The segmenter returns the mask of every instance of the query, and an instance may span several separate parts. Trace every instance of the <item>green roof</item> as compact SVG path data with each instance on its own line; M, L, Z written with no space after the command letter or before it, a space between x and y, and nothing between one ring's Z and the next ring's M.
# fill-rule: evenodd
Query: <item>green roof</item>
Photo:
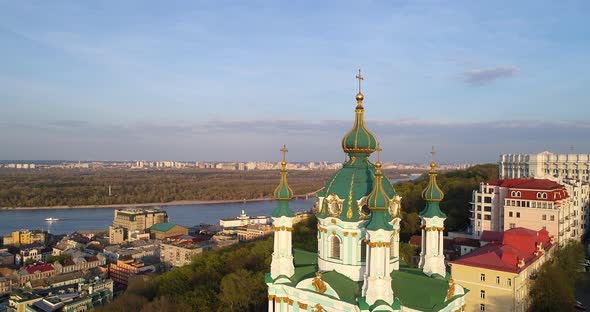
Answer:
M168 232L166 231L168 231L177 225L178 224L167 222L163 222L165 223L159 223L155 224L150 227L150 231Z
M273 192L275 199L280 200L290 200L293 196L293 192L291 188L289 187L287 179L287 173L288 173L286 169L282 169L280 172L281 177L279 185L275 188L274 192Z
M366 225L366 229L371 230L377 230L381 229L386 230L393 230L392 225L388 223L393 219L389 212L388 208L390 204L390 198L383 188L383 175L380 169L381 165L378 161L377 166L377 171L375 175L375 185L367 200L368 206L371 212L370 218L368 224Z
M449 303L445 301L448 289L448 281L444 279L431 278L425 275L420 269L410 267L401 260L399 271L394 270L391 275L394 294L399 300L403 306L422 311L439 311Z
M357 201L363 197L369 195L373 190L375 175L375 165L370 162L367 154L350 154L350 158L328 181L323 190L318 193L318 196L325 197L335 193L339 198L343 200L340 213L336 217L344 221L355 222L361 220L357 205ZM394 196L395 192L389 180L384 178L382 184L382 189L390 198ZM327 203L328 202L324 201L324 206L319 208L317 216L323 218L331 216L328 210Z
M432 278L425 275L420 269L410 267L404 262L400 260L400 270L391 272L392 284L395 298L392 307L399 309L401 305L410 308L422 311L438 311L444 308L451 301L445 301L448 289L448 281L449 275L445 278ZM361 295L363 281L354 281L342 274L336 271L330 271L322 273L322 278L326 283L330 285L342 300L348 303L362 305L366 303ZM317 254L315 253L294 249L293 251L295 270L295 274L289 278L291 281L290 286L295 287L301 281L309 278L313 278L318 270L317 261ZM265 280L268 284L273 281L267 273ZM376 303L370 308L376 308L378 303ZM387 304L384 301L379 303Z

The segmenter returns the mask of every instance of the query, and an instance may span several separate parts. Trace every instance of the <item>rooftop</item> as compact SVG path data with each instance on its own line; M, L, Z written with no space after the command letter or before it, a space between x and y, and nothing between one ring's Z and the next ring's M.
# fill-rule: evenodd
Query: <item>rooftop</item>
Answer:
M496 234L490 236L491 242L485 246L471 252L450 263L509 272L518 273L523 270L541 256L535 254L539 247L544 251L549 250L553 245L547 231L545 230L536 231L524 228L514 228L504 232L501 241L497 240L500 236ZM517 265L523 260L522 266Z

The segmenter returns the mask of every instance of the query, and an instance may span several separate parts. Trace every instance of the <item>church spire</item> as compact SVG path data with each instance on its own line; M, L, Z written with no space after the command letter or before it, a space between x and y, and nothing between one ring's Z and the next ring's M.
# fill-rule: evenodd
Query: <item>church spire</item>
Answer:
M366 227L369 230L376 230L380 229L387 230L392 230L393 228L389 221L391 221L388 215L388 210L391 200L385 191L383 185L383 175L381 171L382 165L380 159L380 153L382 150L377 142L376 150L378 159L375 165L376 170L375 173L375 183L372 191L368 196L367 203L371 213L370 219Z
M279 184L275 189L273 193L276 200L278 200L278 204L277 208L273 211L272 216L275 217L286 216L290 217L295 216L293 212L289 207L289 200L293 197L293 193L292 189L288 186L287 176L288 172L286 168L287 167L286 154L288 150L284 144L283 147L280 151L282 152L283 156L281 163L280 177L281 176Z
M365 128L364 113L364 109L363 104L364 96L361 92L361 83L364 78L362 75L360 68L356 78L359 82L359 89L356 96L357 104L355 111L355 122L353 128L346 134L342 140L342 145L344 152L349 154L354 153L370 154L374 152L377 142L375 135Z
M431 151L432 159L430 164L429 181L427 187L423 190L422 195L423 199L426 201L426 205L425 209L420 212L420 216L426 217L430 217L437 216L443 218L448 217L440 210L439 203L444 197L444 193L438 185L436 177L437 177L435 158L435 151L433 146Z

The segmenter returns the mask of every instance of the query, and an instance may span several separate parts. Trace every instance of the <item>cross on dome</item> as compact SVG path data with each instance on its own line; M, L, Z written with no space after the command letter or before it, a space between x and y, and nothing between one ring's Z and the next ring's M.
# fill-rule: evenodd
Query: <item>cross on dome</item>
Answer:
M431 169L431 171L434 171L436 167L435 158L435 154L436 154L434 146L432 146L431 154L432 156L432 160L430 165Z
M361 81L365 79L364 78L362 75L361 70L359 67L358 74L357 76L356 74L356 79L358 79L359 83L358 81L359 85L358 90L359 90L358 92L360 95L361 91Z
M282 151L283 157L281 164L283 168L283 170L284 170L287 164L286 159L286 154L288 151L288 149L287 149L285 144L284 143L283 148L280 149L281 153Z
M377 146L375 150L376 150L377 154L377 163L381 164L379 163L381 163L380 160L380 153L382 150L382 148L381 148L379 143L377 143Z

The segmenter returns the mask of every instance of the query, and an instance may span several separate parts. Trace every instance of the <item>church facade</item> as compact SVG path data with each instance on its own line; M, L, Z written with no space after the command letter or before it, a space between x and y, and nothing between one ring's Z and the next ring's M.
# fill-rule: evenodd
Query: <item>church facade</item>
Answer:
M379 155L381 148L375 135L366 128L364 118L363 95L360 88L362 77L359 71L359 91L356 97L355 119L353 128L342 138L342 149L348 156L342 168L334 174L318 194L316 216L318 223L317 233L318 247L317 254L292 248L292 230L294 214L288 206L294 192L288 187L285 153L284 147L280 182L273 194L278 201L277 208L273 211L274 243L270 273L266 274L265 281L268 286L268 310L273 312L308 311L312 312L337 311L464 311L466 289L454 283L446 271L443 252L443 235L445 215L440 209L439 204L444 195L436 181L436 165L433 158L429 175L429 184L422 194L427 203L421 214L422 246L418 268L413 268L401 259L399 253L399 236L401 216L401 197L381 171ZM373 164L368 157L377 151L377 161Z

